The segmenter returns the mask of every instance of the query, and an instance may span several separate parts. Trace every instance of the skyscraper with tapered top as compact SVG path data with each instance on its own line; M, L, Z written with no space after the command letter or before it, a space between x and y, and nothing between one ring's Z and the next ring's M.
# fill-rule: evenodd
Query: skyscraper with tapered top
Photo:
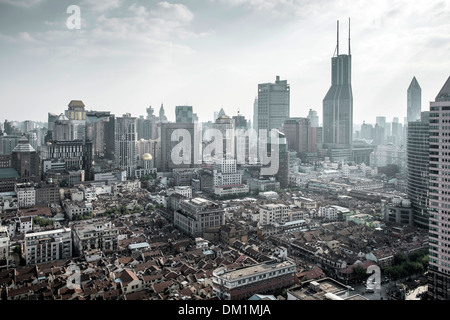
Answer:
M421 88L415 76L414 76L407 90L407 123L421 119Z
M429 257L428 280L428 295L430 299L437 300L450 300L450 151L449 147L450 143L450 76L436 97L434 102L430 102L429 125L429 225Z
M341 54L339 50L339 21L337 21L337 43L334 55L331 60L331 86L323 100L323 143L325 148L329 150L330 157L334 160L350 160L351 154L353 135L353 98L351 80L351 59L350 36L350 18L349 20L348 54Z

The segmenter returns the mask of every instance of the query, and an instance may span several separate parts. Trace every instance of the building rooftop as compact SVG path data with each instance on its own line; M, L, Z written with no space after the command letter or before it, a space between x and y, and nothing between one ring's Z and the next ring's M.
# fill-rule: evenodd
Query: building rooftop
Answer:
M450 101L450 75L449 77L440 91L436 97L436 102L441 101Z
M342 296L349 290L347 286L333 279L329 278L325 278L307 282L303 285L298 287L290 288L289 293L295 297L300 300L326 300L336 296L344 299L346 298Z
M291 266L293 266L293 263L289 261L284 261L282 262L268 263L264 263L252 266L242 268L227 272L221 276L226 279L232 281L241 278L249 276L254 274L258 274L268 272L273 269Z
M0 179L11 178L19 178L19 174L18 173L15 169L11 168L0 168Z

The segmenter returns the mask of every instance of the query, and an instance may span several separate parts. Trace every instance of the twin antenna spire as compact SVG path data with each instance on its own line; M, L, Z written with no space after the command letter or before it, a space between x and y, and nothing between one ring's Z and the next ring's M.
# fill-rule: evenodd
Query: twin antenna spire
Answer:
M339 20L337 20L337 41L336 52L336 56L340 55L339 54ZM349 21L348 38L348 55L351 55L350 38L350 19L349 17Z

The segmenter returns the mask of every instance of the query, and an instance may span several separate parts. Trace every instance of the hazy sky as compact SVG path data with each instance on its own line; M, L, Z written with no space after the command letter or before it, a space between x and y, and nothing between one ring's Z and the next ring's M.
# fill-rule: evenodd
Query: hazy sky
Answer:
M352 83L354 99L354 123L374 123L376 116L385 115L389 121L398 116L401 123L406 115L406 91L414 75L422 88L422 110L426 111L450 74L450 1L416 0L389 1L385 0L179 0L175 1L93 0L0 0L0 84L1 106L0 119L46 121L48 112L59 114L65 111L70 100L82 100L88 110L110 111L118 116L128 111L134 116L145 115L145 110L150 104L157 113L162 102L169 120L175 120L174 110L176 105L191 105L202 121L212 120L214 111L219 111L222 106L230 117L239 111L251 120L258 83L274 82L277 75L291 85L291 116L306 116L310 108L317 111L322 122L322 101L331 83L330 65L336 44L336 20L340 21L340 53L347 54L348 18L351 17ZM81 29L69 29L66 22L71 16L66 9L71 5L78 5L81 15Z

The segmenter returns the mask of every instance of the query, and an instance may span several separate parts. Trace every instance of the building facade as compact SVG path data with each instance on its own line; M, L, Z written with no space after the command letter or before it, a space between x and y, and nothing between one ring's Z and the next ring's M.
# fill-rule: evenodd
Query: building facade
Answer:
M420 120L421 116L421 88L415 76L413 78L407 90L407 123L415 121Z
M62 228L53 230L40 232L28 233L25 234L24 247L23 253L25 256L26 264L30 265L63 259L68 259L72 257L72 232L70 228Z
M118 240L119 234L118 229L113 226L111 222L98 222L84 223L74 225L73 230L73 241L75 253L81 256L84 256L85 252L95 249L103 251L115 251L118 247Z
M128 177L134 177L137 166L137 143L136 118L131 116L132 115L128 113L123 115L123 117L117 117L115 124L115 131L114 135L115 139L115 162L116 166L126 171Z
M448 163L450 162L450 155L448 147L450 140L450 77L449 77L437 96L434 102L430 102L430 124L429 128L430 136L429 151L430 149L429 168L429 257L428 282L428 295L430 299L437 300L450 300L450 252L449 248L450 244L450 213L449 178L450 172Z
M276 79L274 83L266 83L258 84L258 88L257 107L256 105L257 115L254 121L257 121L257 130L265 130L269 133L271 129L281 129L284 120L290 117L290 86L287 82L287 80L280 80L280 76L276 76Z
M174 212L174 226L181 230L183 232L194 237L202 237L206 228L221 227L225 222L225 214L223 209L216 203L203 198L193 198L191 199L184 200L179 203L179 210Z
M353 140L353 98L351 80L351 73L352 69L351 62L352 58L350 48L350 25L349 28L349 33L348 54L340 54L339 49L339 20L337 23L337 44L335 54L331 60L331 86L323 100L323 143L325 148L329 150L334 149L351 149ZM347 153L338 152L333 155L336 157L340 155L347 157Z
M429 145L429 112L422 112L421 119L414 121L408 123L407 136L407 192L412 205L414 218L414 224L419 227L428 229L429 217L428 209L429 191L429 160L430 156Z
M295 284L295 276L296 266L294 262L287 260L282 262L272 261L230 271L220 268L213 271L213 290L216 296L221 300L238 300L247 299L257 293L261 294L290 287Z

